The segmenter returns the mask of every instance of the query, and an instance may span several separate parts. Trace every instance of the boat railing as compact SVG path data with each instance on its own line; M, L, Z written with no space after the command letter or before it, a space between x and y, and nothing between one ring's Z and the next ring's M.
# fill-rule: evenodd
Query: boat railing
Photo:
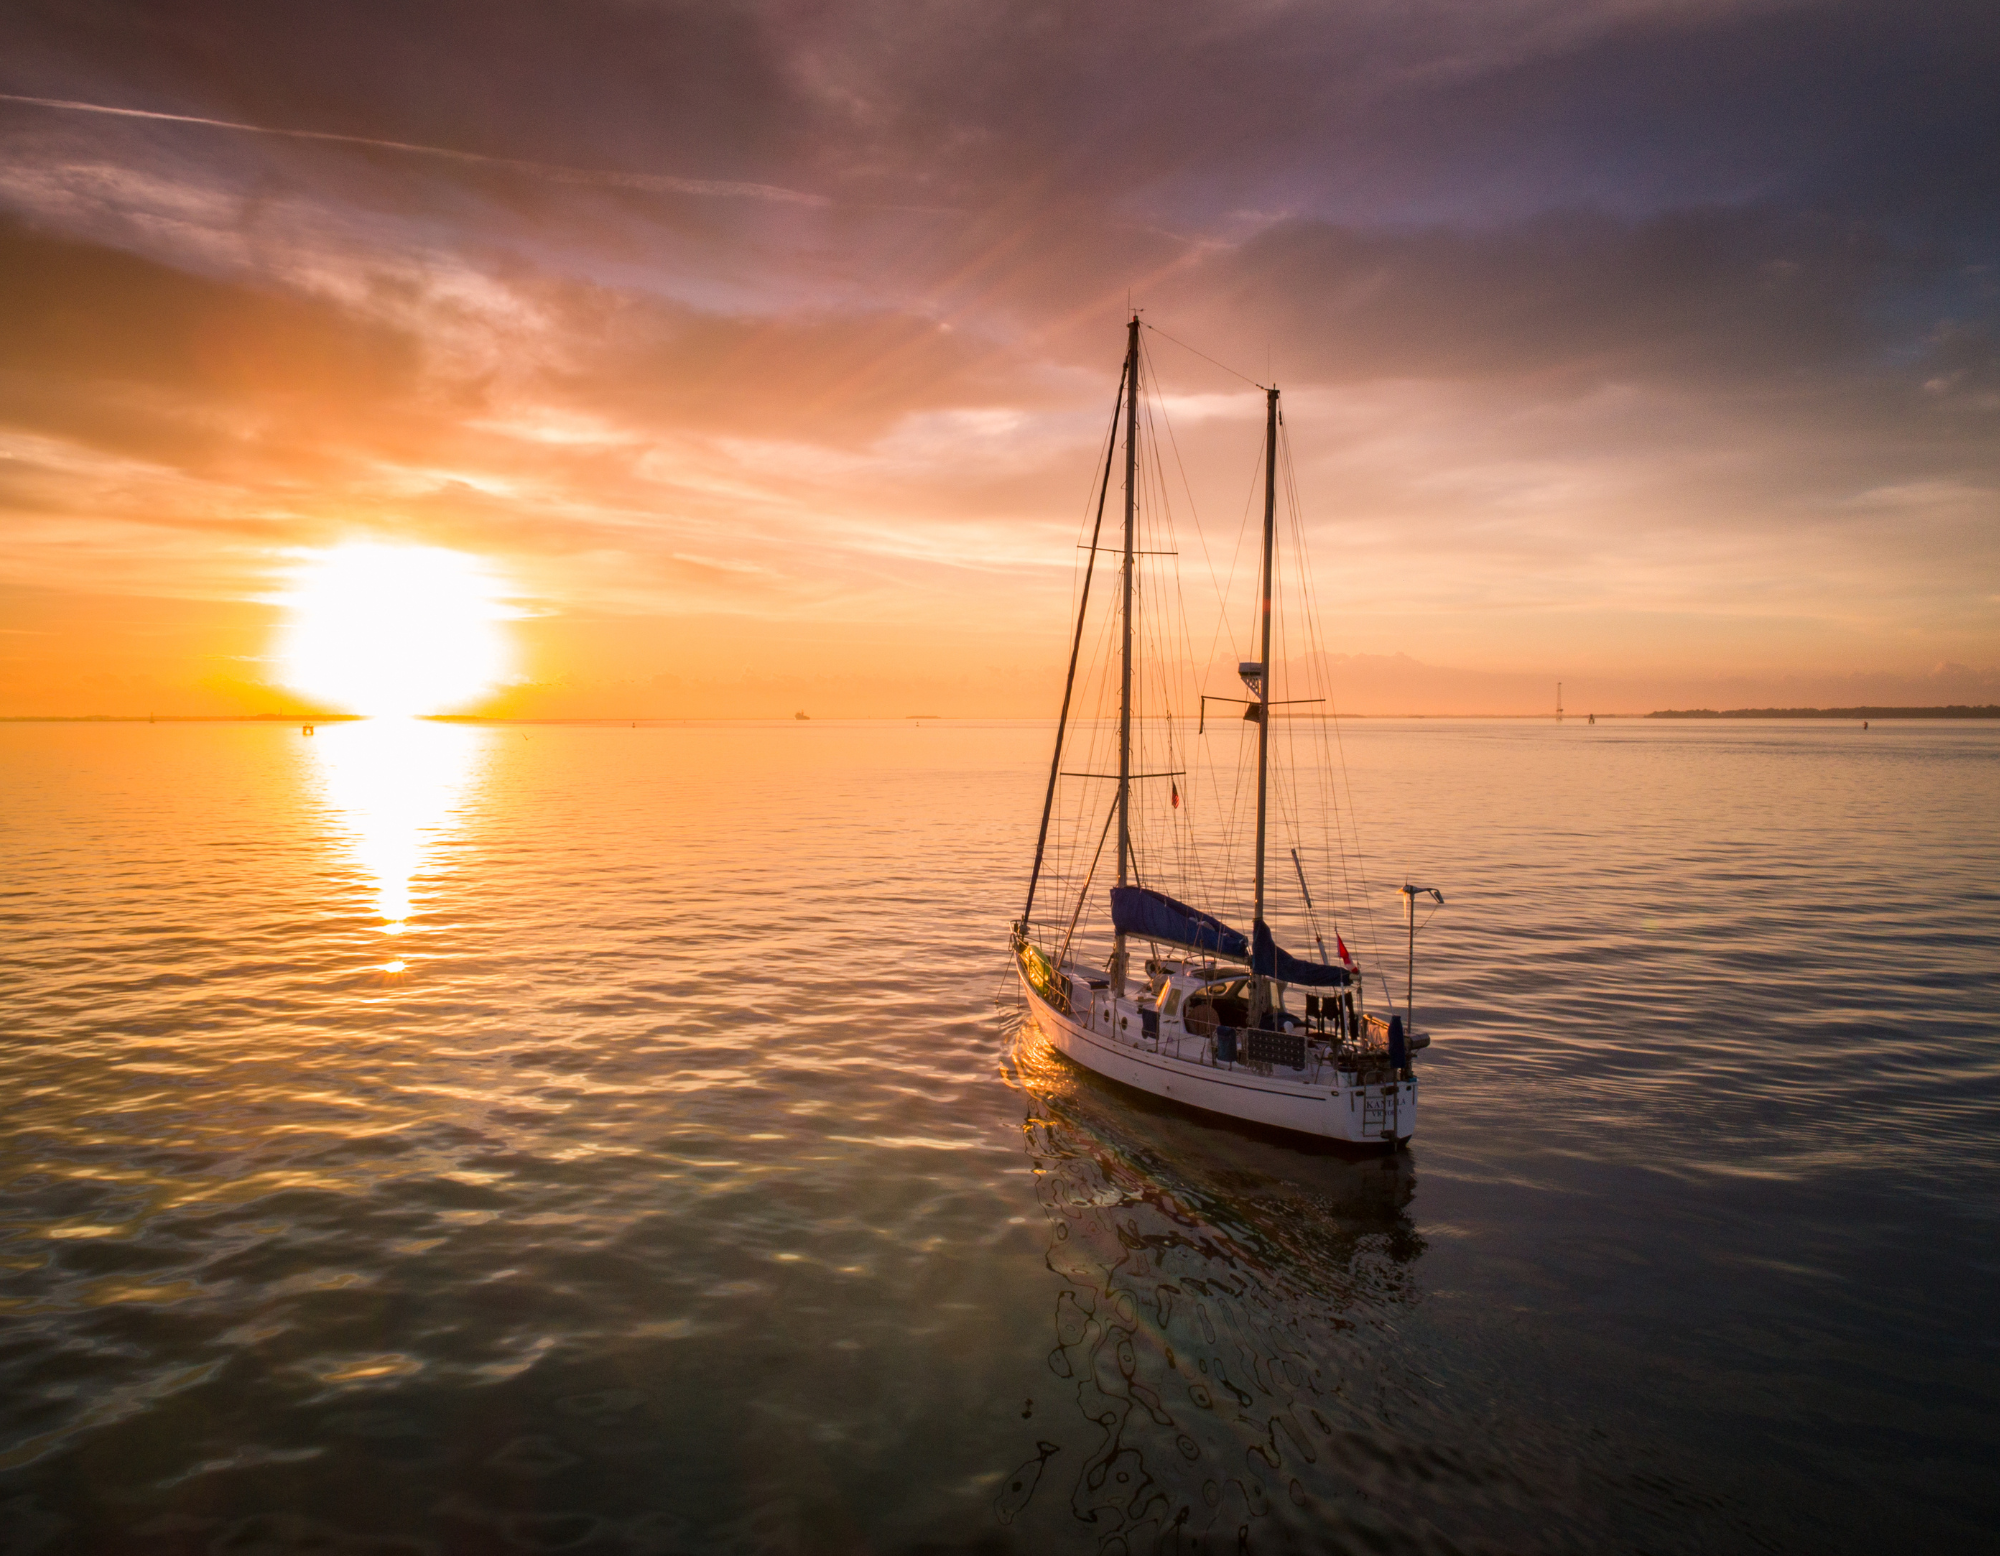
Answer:
M1374 1015L1363 1015L1352 1034L1336 1017L1288 1017L1283 1031L1206 1021L1196 1025L1160 1020L1156 1010L1142 1006L1138 1033L1110 1033L1128 1044L1187 1063L1231 1072L1246 1071L1303 1085L1323 1085L1336 1078L1346 1085L1379 1085L1410 1077L1407 1065L1401 1072L1391 1065L1387 1022ZM1058 969L1030 944L1022 940L1017 944L1024 974L1036 993L1058 1013L1095 1031L1100 1027L1097 993L1106 986L1102 979ZM1090 995L1081 1003L1071 997L1070 986L1088 980ZM1412 1048L1426 1046L1429 1037L1413 1033Z

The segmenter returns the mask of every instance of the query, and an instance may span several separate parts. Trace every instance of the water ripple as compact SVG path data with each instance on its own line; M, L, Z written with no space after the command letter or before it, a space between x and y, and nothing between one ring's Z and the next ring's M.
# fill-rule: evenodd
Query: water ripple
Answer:
M1360 723L1344 737L1371 880L1433 879L1451 900L1427 930L1416 1002L1437 1031L1414 1152L1354 1161L1206 1123L1107 1088L1019 1037L1003 960L1046 765L1043 726L817 724L624 728L124 726L0 726L5 1133L0 1150L0 1538L19 1551L257 1552L1375 1549L1391 1551L1967 1547L1992 1525L1996 1390L1987 1349L2000 1115L1999 735L1988 729ZM1342 919L1371 968L1396 967L1393 891Z

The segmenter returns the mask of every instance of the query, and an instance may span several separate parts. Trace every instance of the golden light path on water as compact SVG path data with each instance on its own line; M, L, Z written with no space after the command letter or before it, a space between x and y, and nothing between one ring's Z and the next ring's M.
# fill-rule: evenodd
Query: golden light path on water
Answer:
M514 656L502 623L513 611L502 602L503 587L493 568L476 556L440 548L360 541L298 555L281 602L288 612L275 647L282 674L292 688L333 708L368 716L362 724L321 726L313 753L324 796L352 859L373 885L383 933L402 935L413 917L413 882L441 862L444 843L457 821L481 737L477 731L422 722L422 716L460 709L492 690L509 672ZM408 965L400 956L383 965L386 973L403 974Z
M323 796L348 857L370 880L383 933L401 936L414 916L413 885L423 874L449 868L450 842L462 818L473 773L488 732L477 728L412 719L383 719L320 726L310 745ZM406 970L399 958L383 969L392 973Z

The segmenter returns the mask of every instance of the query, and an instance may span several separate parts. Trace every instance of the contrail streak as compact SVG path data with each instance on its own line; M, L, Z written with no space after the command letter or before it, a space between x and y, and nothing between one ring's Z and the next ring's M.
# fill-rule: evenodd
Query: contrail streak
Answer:
M0 92L0 101L74 112L180 124L299 140L347 144L505 169L556 183L630 189L644 192L742 198L819 207L833 203L827 197L760 183L686 178L675 176L572 168L432 146L341 133L283 128L210 118Z

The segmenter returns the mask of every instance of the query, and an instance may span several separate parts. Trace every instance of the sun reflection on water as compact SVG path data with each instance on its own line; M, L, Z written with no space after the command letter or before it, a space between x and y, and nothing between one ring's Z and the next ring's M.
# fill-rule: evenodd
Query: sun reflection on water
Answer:
M324 727L310 744L327 803L346 839L350 858L373 880L381 932L401 936L413 917L413 884L419 875L449 867L449 845L473 791L473 777L490 732L479 728L409 719L380 719ZM399 956L383 970L401 973L407 964Z

